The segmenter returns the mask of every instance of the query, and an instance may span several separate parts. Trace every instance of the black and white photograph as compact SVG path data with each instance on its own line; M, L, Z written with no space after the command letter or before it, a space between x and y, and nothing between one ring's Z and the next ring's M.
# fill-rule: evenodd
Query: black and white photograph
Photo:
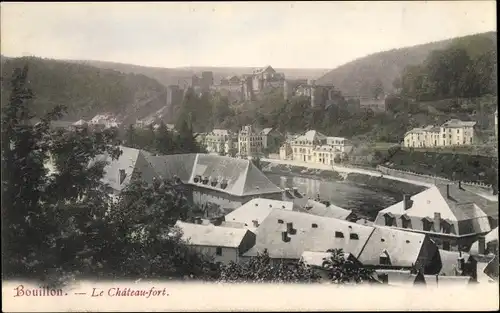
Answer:
M218 2L5 2L1 4L2 307L4 312L124 311L387 310L498 309L498 166L496 1L320 1Z

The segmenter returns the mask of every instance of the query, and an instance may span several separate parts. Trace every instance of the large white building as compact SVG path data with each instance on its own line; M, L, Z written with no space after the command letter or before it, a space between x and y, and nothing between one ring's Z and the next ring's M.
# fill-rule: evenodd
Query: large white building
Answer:
M344 138L338 137L328 137L314 130L310 130L304 134L290 141L289 145L291 146L292 160L308 163L315 163L320 164L333 165L336 158L341 158L352 151L352 145L350 141ZM286 147L283 146L282 158L288 157L286 153Z
M404 146L407 147L418 148L433 147L460 146L471 145L475 143L475 130L476 122L472 121L463 121L456 119L452 119L439 126L430 125L423 128L414 128L406 133L404 139Z

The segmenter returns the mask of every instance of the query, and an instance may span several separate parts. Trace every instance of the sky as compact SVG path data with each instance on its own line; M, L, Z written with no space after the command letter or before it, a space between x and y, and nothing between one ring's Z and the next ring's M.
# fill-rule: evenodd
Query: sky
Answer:
M51 3L1 3L1 54L12 57L32 55L46 58L99 60L159 67L214 66L239 66L260 67L268 65L279 68L333 68L360 57L377 52L472 34L496 30L496 1L399 1L377 2L368 1L352 2L292 2L163 2Z

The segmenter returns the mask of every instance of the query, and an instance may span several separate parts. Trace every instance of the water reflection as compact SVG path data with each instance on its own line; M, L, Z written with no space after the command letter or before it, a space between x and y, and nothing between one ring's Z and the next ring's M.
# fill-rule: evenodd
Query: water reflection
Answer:
M371 189L367 186L345 181L325 180L314 179L294 176L282 176L278 174L274 174L268 173L267 175L271 181L282 188L286 188L297 187L300 192L313 199L319 194L322 200L327 200L334 204L344 208L351 209L356 212L360 212L372 217L375 217L378 211L398 202L394 195L390 193Z

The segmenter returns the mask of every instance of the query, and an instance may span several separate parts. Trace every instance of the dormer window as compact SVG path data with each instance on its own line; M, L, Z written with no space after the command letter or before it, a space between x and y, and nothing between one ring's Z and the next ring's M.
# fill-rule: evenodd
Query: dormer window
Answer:
M201 182L201 180L202 180L200 175L196 175L193 180L196 184L197 183Z
M335 234L335 238L344 238L344 236L342 232L338 231L336 231Z
M354 233L351 233L350 235L350 239L355 240L359 240L359 238L358 234Z
M401 216L402 226L404 228L412 228L411 224L411 220L409 216L405 214Z
M207 185L209 181L209 177L205 176L202 181L202 183L206 185L206 183Z
M442 232L446 234L450 234L452 232L453 224L446 220L443 220L441 224L442 230Z
M391 213L386 213L385 215L384 213L385 225L388 226L394 226L395 222L395 219L393 214Z
M391 265L390 257L387 251L385 249L379 257L379 261L380 265Z
M431 231L433 225L433 221L429 218L427 217L422 219L423 226L423 230L426 231Z
M318 225L315 223L313 223L312 226L312 228L318 228Z

